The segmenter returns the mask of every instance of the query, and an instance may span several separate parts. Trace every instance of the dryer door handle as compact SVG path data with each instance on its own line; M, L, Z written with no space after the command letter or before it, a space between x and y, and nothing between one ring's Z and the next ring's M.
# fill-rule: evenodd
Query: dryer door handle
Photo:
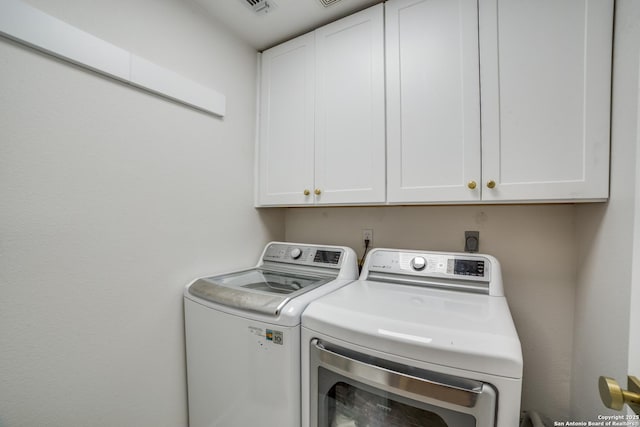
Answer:
M311 343L312 357L316 359L319 364L330 370L387 392L418 400L431 399L469 408L475 407L479 396L483 391L484 383L447 374L439 373L416 368L410 368L398 363L380 359L328 344L315 339ZM403 367L411 370L411 374L399 372ZM366 361L357 359L368 359Z

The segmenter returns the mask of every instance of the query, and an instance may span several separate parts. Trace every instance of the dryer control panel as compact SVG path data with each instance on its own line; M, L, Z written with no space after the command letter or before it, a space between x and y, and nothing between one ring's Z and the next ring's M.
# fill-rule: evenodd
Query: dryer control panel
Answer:
M488 293L495 295L502 294L502 288L499 265L496 259L491 256L462 253L431 252L387 249L375 249L368 256L360 279L380 280L442 288Z
M482 256L459 254L447 254L428 252L398 252L381 250L370 254L368 270L378 272L401 274L409 274L427 277L446 277L467 280L475 280L490 281L490 260Z

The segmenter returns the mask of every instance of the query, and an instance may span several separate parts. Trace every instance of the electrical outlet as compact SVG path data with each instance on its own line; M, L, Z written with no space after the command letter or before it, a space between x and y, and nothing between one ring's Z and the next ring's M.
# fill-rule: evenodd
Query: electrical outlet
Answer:
M465 252L473 253L478 252L479 248L479 231L465 231Z
M373 243L373 229L362 229L362 237L363 247L365 244L365 240L368 240L369 242L368 246L371 247Z

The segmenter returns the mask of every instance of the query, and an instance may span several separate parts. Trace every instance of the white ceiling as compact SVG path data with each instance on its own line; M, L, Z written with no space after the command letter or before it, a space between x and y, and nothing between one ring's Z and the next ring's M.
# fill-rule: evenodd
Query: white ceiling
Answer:
M275 2L277 7L272 11L266 14L257 14L245 5L246 0L194 0L204 7L208 13L225 25L234 33L260 51L307 32L325 24L367 7L381 2L383 0L340 0L326 8L317 0L268 0Z

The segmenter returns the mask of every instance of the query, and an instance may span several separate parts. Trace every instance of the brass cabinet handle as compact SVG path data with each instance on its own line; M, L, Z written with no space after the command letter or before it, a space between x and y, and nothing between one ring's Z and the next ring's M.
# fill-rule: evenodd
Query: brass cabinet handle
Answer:
M306 189L303 191L303 193L305 196L309 196L310 194L310 190Z
M469 181L467 185L469 189L473 190L474 189L478 186L477 185L476 181L472 181L474 180L470 181Z
M495 188L496 184L496 182L492 180L489 180L487 183L487 187L491 189Z
M321 194L321 190L317 188L316 188L314 192L315 195L319 195Z
M623 390L616 380L608 377L600 376L598 381L600 397L604 405L608 408L616 410L621 410L626 402L637 414L640 410L640 381L638 378L631 376L628 377L628 388L633 391Z

